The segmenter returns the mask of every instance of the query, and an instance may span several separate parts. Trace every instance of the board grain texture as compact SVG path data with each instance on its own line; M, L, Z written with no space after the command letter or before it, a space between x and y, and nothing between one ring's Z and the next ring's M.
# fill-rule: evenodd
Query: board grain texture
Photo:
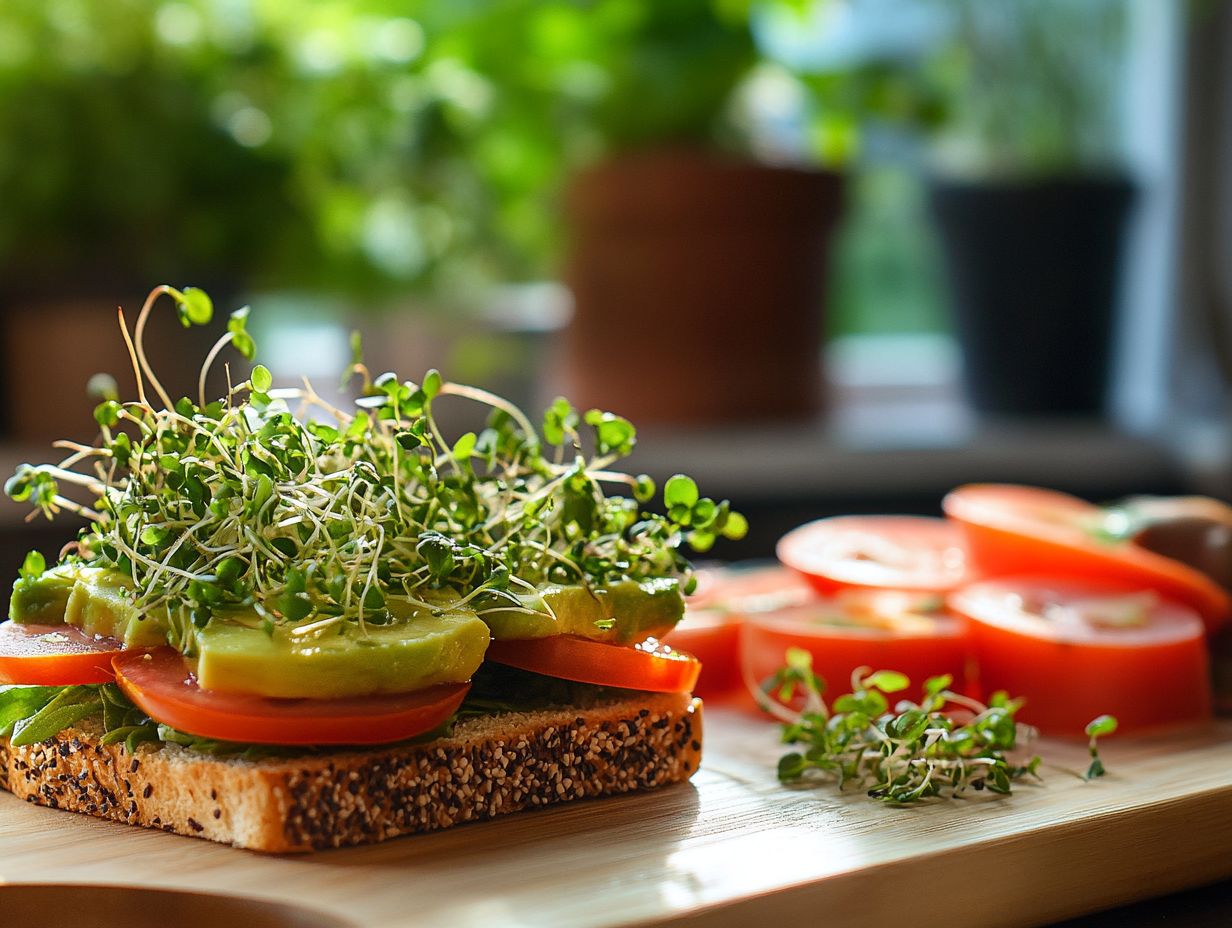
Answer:
M1111 775L1087 784L1073 773L1086 767L1083 745L1043 742L1045 786L1021 786L1012 798L983 797L896 810L829 787L786 789L775 782L773 766L781 750L773 727L720 707L709 707L704 763L693 782L649 793L570 804L373 846L294 857L269 857L37 807L0 793L0 882L132 885L221 893L306 906L372 928L444 924L452 926L591 926L824 924L831 928L908 923L917 928L955 924L956 898L962 925L1031 926L1232 876L1232 722L1155 738L1109 738L1104 753Z

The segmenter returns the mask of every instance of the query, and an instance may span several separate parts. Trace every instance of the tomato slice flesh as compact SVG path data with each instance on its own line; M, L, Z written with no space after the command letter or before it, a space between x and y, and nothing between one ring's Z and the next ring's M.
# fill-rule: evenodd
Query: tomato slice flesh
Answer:
M9 620L0 624L0 683L32 685L78 685L110 682L114 677L110 659L121 651L119 641L90 637L74 626L62 625L26 625Z
M703 669L693 692L707 700L738 699L745 690L740 668L739 645L740 627L748 615L809 601L816 595L811 585L797 571L776 564L770 565L703 568L696 573L699 589L686 599L686 612L679 624L662 639L664 643L693 655L701 661Z
M999 689L1026 700L1017 717L1038 727L1044 735L1081 737L1085 725L1101 713L1117 716L1120 731L1137 731L1203 720L1212 713L1204 626L1194 610L1161 600L1150 591L1140 619L1131 623L1103 624L1089 604L1141 597L1143 588L1092 580L1015 579L976 584L950 596L951 607L969 620L971 639L978 664L980 684L986 695Z
M962 534L944 519L918 516L840 516L816 521L791 531L781 539L777 547L778 558L785 565L799 572L821 593L830 593L847 587L891 589L926 592L945 592L955 588L967 580Z
M702 665L695 657L650 639L645 644L629 647L564 635L557 635L546 638L492 641L484 659L521 669L582 683L655 692L691 692L697 683Z
M1102 516L1099 507L1064 493L1026 486L985 484L963 486L951 492L942 503L947 516L962 528L973 565L988 577L1023 575L1102 580L1156 591L1165 598L1188 605L1201 615L1209 633L1225 624L1231 607L1228 594L1213 579L1180 562L1146 550L1129 541L1102 541L1091 532Z
M879 622L861 614L880 605L846 602L839 598L748 618L741 631L741 659L747 686L757 687L785 666L786 649L796 646L811 653L814 671L826 681L825 701L849 692L852 672L861 667L902 672L911 680L911 688L901 695L919 701L926 678L948 674L955 678L951 688L961 692L967 685L968 644L965 624L951 614L912 614L899 623L883 617ZM874 595L897 599L920 595L916 593L885 591ZM836 611L850 613L850 624L836 624L831 617Z
M436 729L453 715L469 690L469 683L440 685L413 692L330 699L282 699L201 689L182 655L170 648L160 648L146 653L124 652L112 658L116 682L131 701L152 718L185 733L218 740L275 745L348 745L381 744L403 740Z
M675 649L679 648L697 658L703 667L696 685L690 690L704 699L719 699L739 692L743 688L739 663L739 634L743 617L711 609L694 609L690 607L681 622L663 639L663 643Z

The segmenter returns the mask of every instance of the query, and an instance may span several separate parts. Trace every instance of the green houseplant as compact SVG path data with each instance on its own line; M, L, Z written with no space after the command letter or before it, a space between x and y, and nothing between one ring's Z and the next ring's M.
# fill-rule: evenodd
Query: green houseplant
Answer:
M160 39L155 17L134 16L134 4L52 5L16 0L0 11L5 53L0 56L0 296L10 432L24 438L78 433L90 417L84 382L93 370L124 370L123 349L113 350L116 305L134 310L151 279L165 277L209 286L220 295L231 294L267 261L276 230L295 223L295 214L281 196L288 165L251 144L252 138L228 123L218 65L227 53L212 44L183 55ZM88 359L89 367L70 377L48 363L42 348L51 343L66 357ZM151 342L176 327L173 320L158 318L151 327ZM179 388L188 389L191 379L186 371Z
M1098 0L1081 4L1048 1L1026 4L956 0L945 5L955 24L951 40L929 63L924 75L946 112L932 134L933 164L929 195L942 244L969 397L978 412L1000 415L1099 415L1104 408L1124 233L1136 191L1117 159L1117 96L1123 64L1124 4Z
M451 55L488 80L494 99L474 157L498 187L540 167L541 190L553 190L563 174L564 272L576 305L565 339L563 379L584 404L612 404L645 421L808 416L820 400L819 348L828 237L841 209L839 175L811 168L766 165L750 155L748 136L732 113L739 89L763 59L754 40L755 6L746 0L683 0L659 5L617 0L539 2L508 0L458 13L433 54ZM506 221L518 224L517 236L554 237L540 224L558 213L511 199ZM737 381L720 373L738 357L746 376Z

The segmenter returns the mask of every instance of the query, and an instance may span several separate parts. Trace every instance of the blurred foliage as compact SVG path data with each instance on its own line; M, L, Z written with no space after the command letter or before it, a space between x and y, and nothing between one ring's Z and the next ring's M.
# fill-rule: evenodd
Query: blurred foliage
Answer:
M6 0L0 7L0 268L4 281L62 286L65 267L88 286L118 280L218 275L264 285L329 285L361 290L408 280L442 286L542 273L556 235L551 200L569 169L614 148L654 143L709 143L723 136L723 112L733 89L756 61L746 0L679 0L657 5L631 0L326 0L294 5L271 0Z
M1061 174L1087 170L1108 170L1117 166L1121 124L1118 95L1125 78L1124 50L1128 4L1122 0L946 0L955 24L952 39L922 72L931 96L944 101L946 113L938 133L938 155L946 167L969 173L1004 175Z
M800 75L812 94L815 132L820 149L849 159L868 123L894 126L930 143L933 159L945 169L975 175L1039 175L1114 168L1121 139L1120 89L1124 81L1128 4L1123 0L917 0L917 7L929 10L937 25L935 33L913 51L875 52L832 69L822 68ZM852 0L848 10L857 16L862 7L876 6ZM872 20L865 27L874 31L879 24Z
M742 92L772 65L757 28L768 12L800 20L860 4L858 0L362 0L4 0L0 16L0 289L101 289L160 279L375 292L414 284L453 294L486 282L542 277L560 248L557 197L570 172L613 150L652 145L702 145L764 154L739 108ZM805 138L776 152L842 166L857 156L866 123L887 123L938 139L954 160L1005 170L1052 169L1088 161L1109 133L1108 49L1116 35L1107 0L924 0L951 24L947 40L910 56L866 56L837 66L778 70L800 93L800 112L786 129ZM887 267L879 238L896 230L874 180L856 202L874 204L854 224L871 238L848 246L855 268ZM919 243L904 243L909 266L921 261ZM851 293L882 292L870 279Z

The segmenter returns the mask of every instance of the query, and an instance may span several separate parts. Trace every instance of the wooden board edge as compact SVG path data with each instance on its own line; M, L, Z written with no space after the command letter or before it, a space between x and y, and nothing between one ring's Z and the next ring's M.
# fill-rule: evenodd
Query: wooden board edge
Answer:
M1232 785L1118 812L1098 822L1085 820L1056 823L995 841L948 849L922 858L908 858L841 873L762 894L639 923L635 928L740 928L752 924L789 924L808 912L808 920L832 928L879 928L905 920L920 928L953 924L955 919L984 928L1029 928L1232 878Z

